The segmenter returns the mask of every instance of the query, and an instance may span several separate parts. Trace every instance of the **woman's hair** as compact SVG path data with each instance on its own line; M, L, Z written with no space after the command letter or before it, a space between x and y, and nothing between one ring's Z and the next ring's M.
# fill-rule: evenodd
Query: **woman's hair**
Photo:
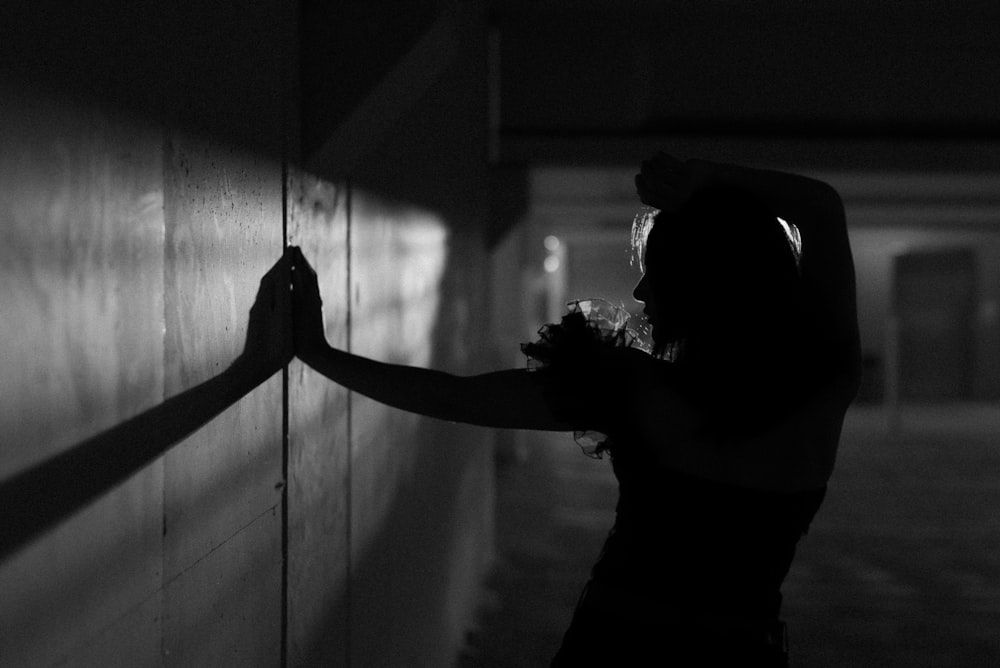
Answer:
M776 417L766 402L796 390L811 338L800 275L801 243L793 223L782 221L757 198L738 188L715 186L699 190L678 211L657 213L644 243L646 273L660 320L671 324L659 329L684 342L682 360L692 388L710 411L720 410L720 419L733 418L743 427L765 427ZM655 348L660 351L677 342L654 340Z

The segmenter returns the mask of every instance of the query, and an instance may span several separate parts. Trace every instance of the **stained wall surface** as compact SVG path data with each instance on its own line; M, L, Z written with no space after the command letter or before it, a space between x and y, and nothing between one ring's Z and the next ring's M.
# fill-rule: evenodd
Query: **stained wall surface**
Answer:
M433 366L459 373L481 370L481 334L471 313L482 304L485 110L475 36L483 31L479 12L466 10L435 23L436 5L427 4L428 24L467 36L442 50L396 53L404 68L433 63L419 91L398 90L398 68L387 60L365 87L400 105L384 117L397 122L372 129L343 153L342 117L310 130L338 160L309 164L310 147L300 144L300 45L300 17L283 2L249 3L243 10L191 16L159 5L144 17L108 1L83 25L44 21L44 15L12 16L2 37L23 56L0 71L0 372L5 392L0 407L0 484L222 373L242 351L258 281L289 244L300 245L319 272L329 343L387 361ZM0 664L21 666L374 665L445 666L458 651L491 552L492 462L489 434L403 414L354 395L295 361L135 474L2 559L0 569ZM355 67L354 86L364 63L340 61L329 68ZM60 48L63 34L76 49L76 62ZM5 35L35 30L35 42ZM363 90L350 90L350 99L372 102Z
M0 229L3 279L0 283L0 375L3 379L1 473L3 479L163 400L163 194L161 176L161 143L155 130L108 112L68 110L48 101L7 94L0 117L0 182ZM157 462L0 565L0 656L11 665L47 665L94 639L111 626L127 625L135 638L120 649L123 660L143 663L159 655L159 617L147 604L160 596L162 565L161 535L163 464Z
M349 600L348 595L350 532L348 513L350 506L350 393L298 362L289 368L288 555L289 622L288 647L290 665L348 665L349 631ZM343 349L348 345L348 188L295 172L289 190L289 237L315 265L324 303L327 341ZM317 582L326 582L328 586L316 588Z

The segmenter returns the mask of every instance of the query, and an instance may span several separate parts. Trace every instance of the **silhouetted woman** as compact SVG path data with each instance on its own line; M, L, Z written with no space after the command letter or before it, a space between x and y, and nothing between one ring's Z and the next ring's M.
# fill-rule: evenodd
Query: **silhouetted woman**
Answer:
M338 383L387 404L432 417L490 427L576 431L592 454L608 453L621 488L615 522L552 665L676 665L787 666L780 588L798 544L822 501L835 458L843 416L856 391L860 369L853 268L840 197L829 185L799 176L696 161L681 162L662 153L645 163L636 181L641 200L660 211L634 228L634 242L643 259L644 274L634 291L652 328L653 351L637 346L619 313L605 311L593 302L575 303L561 322L543 327L540 340L524 346L531 368L460 377L430 370L380 363L330 348L325 339L316 277L296 248L293 273L296 352L303 361Z

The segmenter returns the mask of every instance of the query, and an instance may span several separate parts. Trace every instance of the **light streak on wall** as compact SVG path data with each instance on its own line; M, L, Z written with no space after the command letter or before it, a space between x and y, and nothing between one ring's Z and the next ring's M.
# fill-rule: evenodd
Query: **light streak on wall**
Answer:
M436 213L409 206L386 202L374 194L361 191L352 194L351 235L352 256L351 299L352 307L351 348L353 352L382 361L426 367L433 364L435 339L441 296L441 282L448 258L448 232L444 222ZM352 400L352 476L353 501L365 520L356 524L352 547L354 554L364 554L373 533L377 531L394 502L397 485L409 478L421 453L413 446L411 434L419 428L422 418L386 407L363 397Z
M448 234L443 220L434 213L411 207L385 204L369 194L359 192L354 195L355 204L351 220L352 232L352 264L354 276L352 348L360 353L367 352L379 358L416 365L426 365L431 361L432 351L431 339L439 307L439 288L447 257Z
M165 129L163 125L83 103L20 92L0 112L3 153L0 158L0 371L9 390L0 408L3 436L0 481L76 446L224 370L243 349L248 314L261 275L281 254L281 164L269 158ZM15 631L0 638L0 653L27 665L49 665L72 648L86 658L84 645L115 624L129 625L128 660L181 645L198 649L190 628L204 621L191 607L184 616L171 613L191 605L209 564L196 566L207 553L227 551L232 539L250 551L268 546L272 574L255 589L235 587L234 594L248 603L278 589L270 607L280 605L280 539L279 522L261 517L281 502L281 381L277 376L147 466L73 514L0 565L1 626ZM262 629L257 637L266 645L281 634L277 627ZM240 574L236 569L215 582L229 587ZM187 160L175 161L178 147L187 147ZM138 602L158 600L152 613ZM251 642L241 649L255 655L259 648ZM221 614L231 620L236 608Z
M149 365L143 357L162 337L162 187L156 130L131 118L11 95L0 110L0 245L0 372L8 389L0 408L5 455L0 463L0 479L162 399L160 365Z

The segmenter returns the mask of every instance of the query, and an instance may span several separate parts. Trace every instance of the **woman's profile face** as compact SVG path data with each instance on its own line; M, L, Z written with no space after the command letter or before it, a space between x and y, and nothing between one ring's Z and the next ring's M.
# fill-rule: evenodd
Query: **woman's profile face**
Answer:
M633 298L644 306L643 313L651 326L655 326L657 321L658 313L657 304L652 292L650 279L647 270L640 279L634 288L633 293Z
M681 253L681 248L669 243L664 235L669 231L655 228L648 238L643 261L644 273L633 290L633 298L644 305L643 312L651 328L654 341L665 343L682 340L686 335L685 326L690 319L685 290L690 287L690 282L684 274L687 260Z
M633 289L633 298L644 305L642 311L650 327L653 340L659 342L667 342L680 340L684 335L682 328L682 316L678 303L673 299L669 299L659 294L656 286L660 283L657 276L658 269L655 265L651 265L647 255L644 274Z

